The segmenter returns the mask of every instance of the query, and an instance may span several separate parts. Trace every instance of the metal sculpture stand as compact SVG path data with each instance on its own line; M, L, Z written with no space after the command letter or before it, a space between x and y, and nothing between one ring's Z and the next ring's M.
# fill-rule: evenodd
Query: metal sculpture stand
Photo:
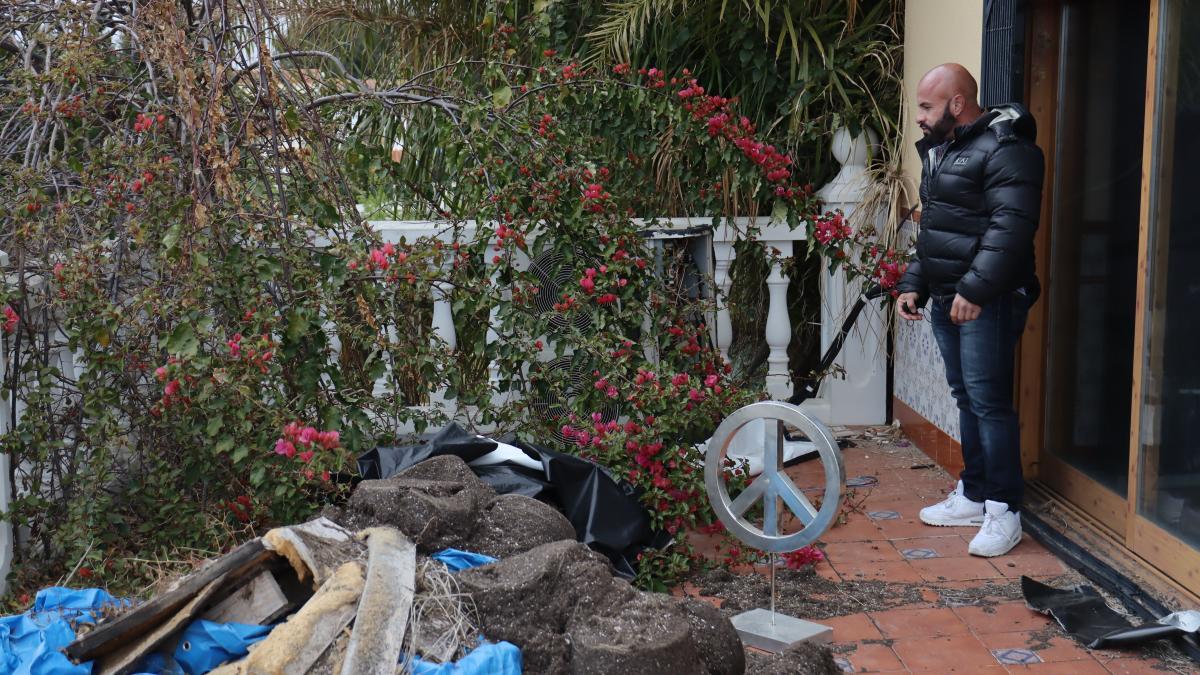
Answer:
M776 613L775 554L797 550L814 542L831 526L840 509L845 481L845 468L839 447L829 429L792 404L778 401L763 401L746 406L734 412L720 424L709 443L705 463L706 490L716 515L729 531L745 544L768 552L771 597L769 610L754 609L735 616L732 621L745 644L778 653L799 642L811 641L826 642L833 636L829 627ZM825 487L820 509L815 508L800 489L795 486L783 470L784 430L786 426L798 429L806 435L819 453L825 474ZM737 498L731 498L723 479L724 459L737 432L757 419L766 420L762 442L762 472ZM780 503L800 521L803 529L789 534L780 534ZM764 517L761 529L745 517L746 512L759 501L763 503Z

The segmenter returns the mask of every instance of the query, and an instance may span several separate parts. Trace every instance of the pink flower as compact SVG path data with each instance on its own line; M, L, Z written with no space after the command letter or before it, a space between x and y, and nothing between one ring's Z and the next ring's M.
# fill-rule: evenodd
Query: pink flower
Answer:
M585 277L580 280L580 285L586 293L590 294L594 292L595 287L595 283L591 277Z
M596 301L600 304L609 304L614 303L618 300L617 296L611 293L607 293L598 297Z
M304 427L300 432L298 437L300 444L307 446L312 444L318 437L318 433L313 427Z
M388 269L389 263L385 254L382 250L375 249L370 252L370 258L372 265L384 270Z
M688 384L689 380L689 376L685 373L678 373L671 378L671 384L678 386L683 386Z
M600 423L603 418L602 414L599 412L594 412L590 415L594 423Z
M702 401L705 397L703 393L698 390L693 388L694 389L690 389L688 396L693 401Z
M164 394L167 396L172 396L176 394L179 390L181 385L178 379L169 381L164 388Z
M610 398L616 398L618 394L616 387L609 385L604 393Z
M390 241L384 244L381 250L385 255L390 256L394 255L395 251L394 245Z
M305 450L307 451L300 452L298 456L305 463L310 463L315 453L311 450Z
M291 422L284 427L283 432L284 438L290 441L296 440L300 432L301 427L298 422Z
M6 305L3 311L5 317L5 321L3 325L3 333L11 334L15 332L19 320L19 316L11 306Z
M286 457L290 459L296 454L296 448L291 442L281 438L277 440L275 447L275 453Z
M320 445L327 450L331 450L338 447L340 443L340 433L336 430L331 430L329 431L321 432L318 436L317 440Z
M711 388L716 385L719 379L716 374L710 374L705 378L704 382L705 386Z
M160 366L154 370L156 379L160 381L165 381L168 375L168 369L164 366Z

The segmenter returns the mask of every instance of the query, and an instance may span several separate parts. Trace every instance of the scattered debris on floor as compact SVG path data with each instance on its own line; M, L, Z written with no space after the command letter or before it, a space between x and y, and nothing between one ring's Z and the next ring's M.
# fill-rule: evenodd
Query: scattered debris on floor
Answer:
M745 653L731 623L707 602L639 591L615 574L609 558L576 541L576 528L552 506L520 494L498 494L456 456L442 454L407 467L391 478L361 481L343 508L330 508L311 522L273 530L210 562L145 604L122 606L106 595L71 611L72 620L45 649L79 673L122 674L140 672L245 674L256 673L500 673L743 674Z
M1058 589L1023 576L1021 582L1022 591L1027 604L1031 609L1048 614L1055 619L1067 634L1091 649L1134 647L1149 642L1197 634L1200 629L1200 611L1192 610L1173 613L1154 621L1134 627L1126 617L1110 608L1102 596L1090 586L1082 585L1067 589Z

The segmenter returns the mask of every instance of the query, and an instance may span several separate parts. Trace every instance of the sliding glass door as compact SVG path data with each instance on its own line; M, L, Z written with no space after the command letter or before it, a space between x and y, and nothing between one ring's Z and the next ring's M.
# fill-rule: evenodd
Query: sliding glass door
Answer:
M1153 81L1147 96L1147 166L1143 189L1148 197L1142 220L1140 256L1144 269L1138 288L1139 310L1135 367L1133 457L1129 479L1130 517L1126 530L1131 548L1189 588L1200 589L1200 395L1200 318L1200 182L1200 131L1200 0L1158 0L1155 9Z

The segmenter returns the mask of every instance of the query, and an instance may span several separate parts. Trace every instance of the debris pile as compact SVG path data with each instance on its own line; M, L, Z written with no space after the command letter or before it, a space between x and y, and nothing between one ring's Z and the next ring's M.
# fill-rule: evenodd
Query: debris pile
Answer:
M148 659L164 659L177 651L183 631L200 619L271 628L247 653L213 671L217 673L404 673L418 664L463 663L485 647L495 647L498 660L471 672L670 674L738 674L746 669L742 645L730 622L708 603L638 591L616 575L609 558L576 541L576 528L552 506L518 494L499 495L456 456L438 456L412 466L387 479L362 481L343 508L329 508L313 522L272 530L204 566L152 600L103 621L68 645L64 653L77 663L92 661L95 673L136 673ZM433 557L447 549L468 550L497 558L496 562L454 572Z

